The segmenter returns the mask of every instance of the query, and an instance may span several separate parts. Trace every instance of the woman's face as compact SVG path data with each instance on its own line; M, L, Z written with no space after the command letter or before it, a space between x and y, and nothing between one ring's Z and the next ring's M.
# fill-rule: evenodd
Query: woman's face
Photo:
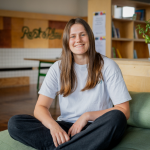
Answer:
M70 30L69 45L70 50L72 51L74 55L82 55L86 53L89 47L89 38L87 33L83 25L79 24L75 24L71 26Z

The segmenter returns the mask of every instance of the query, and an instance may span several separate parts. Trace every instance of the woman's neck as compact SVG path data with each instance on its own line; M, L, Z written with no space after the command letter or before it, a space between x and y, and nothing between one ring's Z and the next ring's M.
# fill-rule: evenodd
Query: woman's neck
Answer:
M88 63L88 59L87 56L79 55L74 55L74 59L75 63L80 65L84 65Z

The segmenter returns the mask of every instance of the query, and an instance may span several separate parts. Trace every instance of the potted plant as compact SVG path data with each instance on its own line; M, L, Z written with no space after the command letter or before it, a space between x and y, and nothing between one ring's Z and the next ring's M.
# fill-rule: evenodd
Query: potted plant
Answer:
M140 24L138 25L137 26L136 30L139 30L139 34L142 34L144 39L145 39L145 43L148 43L149 55L149 61L150 59L150 21L149 23L150 20L150 18L148 21L144 21L146 22L146 27L145 31L144 28L142 28Z

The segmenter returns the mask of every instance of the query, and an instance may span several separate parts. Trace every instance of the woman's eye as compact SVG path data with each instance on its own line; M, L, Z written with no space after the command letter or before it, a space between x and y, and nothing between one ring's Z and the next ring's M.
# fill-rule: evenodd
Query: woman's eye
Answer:
M75 38L75 36L70 36L70 38Z
M85 34L80 35L83 36L85 36Z

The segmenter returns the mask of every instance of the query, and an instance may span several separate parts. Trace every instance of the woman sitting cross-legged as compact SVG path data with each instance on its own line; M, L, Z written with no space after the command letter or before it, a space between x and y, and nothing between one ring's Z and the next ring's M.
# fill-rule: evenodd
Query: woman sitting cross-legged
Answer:
M60 150L58 149L67 150L110 150L119 143L126 129L127 121L130 115L129 102L131 99L122 76L122 74L117 64L113 60L103 56L95 50L95 41L93 33L88 24L83 20L79 18L71 19L67 24L64 30L63 37L63 43L61 59L55 62L50 68L46 76L39 92L39 97L34 110L34 116L24 115L18 115L14 116L9 120L8 127L9 134L12 138L36 149L43 150ZM56 121L52 117L49 111L52 102L56 95L58 95L61 114Z

